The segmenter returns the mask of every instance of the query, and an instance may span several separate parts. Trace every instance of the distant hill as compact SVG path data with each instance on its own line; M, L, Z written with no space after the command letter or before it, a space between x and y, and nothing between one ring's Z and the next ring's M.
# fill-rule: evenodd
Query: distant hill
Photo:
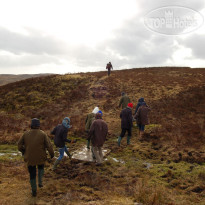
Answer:
M22 80L29 78L37 77L42 76L53 75L51 74L22 74L18 75L10 74L0 74L0 86L3 85L10 83L11 83Z

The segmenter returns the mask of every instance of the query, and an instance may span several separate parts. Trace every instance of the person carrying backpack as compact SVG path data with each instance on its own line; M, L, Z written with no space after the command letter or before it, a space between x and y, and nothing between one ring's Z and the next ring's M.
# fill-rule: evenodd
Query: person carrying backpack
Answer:
M44 165L47 158L46 153L46 149L48 150L51 157L52 158L54 157L54 153L52 145L49 139L45 133L41 130L40 129L40 123L39 119L35 118L34 117L31 121L31 130L25 132L18 142L18 150L23 153L22 154L24 157L25 162L27 162L28 169L30 176L30 183L32 191L32 196L36 196L37 195L36 174L36 165L38 168L38 185L40 188L43 187L42 180L44 173Z
M106 69L108 69L108 76L110 76L111 69L113 69L113 67L110 61L106 66Z

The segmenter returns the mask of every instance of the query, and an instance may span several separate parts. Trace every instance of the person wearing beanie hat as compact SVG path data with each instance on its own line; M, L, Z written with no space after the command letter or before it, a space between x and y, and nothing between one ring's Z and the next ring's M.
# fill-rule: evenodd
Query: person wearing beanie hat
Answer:
M36 174L36 166L38 166L38 186L40 187L44 186L42 184L42 180L44 172L44 164L46 160L47 156L46 155L46 149L48 150L51 157L52 159L54 156L54 152L50 141L46 134L41 130L39 129L40 127L40 123L39 119L35 118L34 117L31 121L31 130L25 132L18 142L18 150L23 154L25 162L27 162L28 169L30 176L30 183L32 191L32 196L36 196L37 195Z
M142 102L142 103L137 112L134 116L134 119L136 119L139 130L139 140L142 140L142 137L144 133L145 125L148 125L149 124L148 115L151 109L149 108L145 102Z
M37 130L40 126L40 120L36 118L33 118L31 122L31 128L34 129L36 128Z
M87 134L88 134L93 121L95 120L95 117L96 113L100 112L99 111L99 107L98 106L94 108L92 112L93 113L89 113L86 118L85 125L85 130ZM90 149L90 141L88 138L87 143L87 149Z
M59 156L57 160L55 162L53 166L53 170L55 170L60 162L64 156L64 152L65 152L71 160L72 157L70 153L69 153L68 149L65 144L65 142L71 143L75 143L76 141L77 140L73 140L67 139L68 130L73 126L71 125L70 124L70 119L69 117L65 117L62 122L62 124L57 125L51 132L52 135L54 135L54 143L59 149Z
M121 94L122 96L119 103L119 108L122 107L122 109L126 108L128 104L129 102L130 104L130 98L125 94L127 93L123 92Z
M133 105L132 103L128 103L127 107L122 110L120 115L121 121L121 130L122 128L120 136L118 138L118 146L120 146L122 138L125 136L126 132L128 132L127 141L127 145L131 144L130 143L130 139L132 135L132 128L133 124L132 122L133 120L132 115L132 111Z
M99 165L101 164L103 160L102 147L106 139L108 132L108 127L106 123L102 118L102 112L98 112L95 117L95 119L92 124L90 129L88 139L90 139L92 143L92 151L94 155L93 160L97 159L96 160L97 164L95 165Z
M103 116L103 114L101 110L99 110L98 113L102 115L100 116Z
M131 108L133 108L133 103L128 103L128 107Z

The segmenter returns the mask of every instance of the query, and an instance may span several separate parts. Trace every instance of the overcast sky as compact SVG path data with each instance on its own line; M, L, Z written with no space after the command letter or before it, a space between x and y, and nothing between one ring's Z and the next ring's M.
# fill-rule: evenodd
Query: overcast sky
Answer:
M106 64L110 61L112 62L114 69L120 69L144 67L157 66L176 66L205 67L205 54L204 50L205 40L205 25L202 20L205 15L205 0L172 0L106 0L28 0L0 0L0 74L61 73L59 74L78 72L96 71L105 70ZM185 27L178 31L177 35L172 35L174 30L165 28L155 31L144 23L145 19L151 20L153 12L156 17L162 15L165 9L167 12L167 6L169 11L174 11L174 15L181 16L185 14L192 19L193 15L198 26L184 35ZM161 35L161 31L166 32Z

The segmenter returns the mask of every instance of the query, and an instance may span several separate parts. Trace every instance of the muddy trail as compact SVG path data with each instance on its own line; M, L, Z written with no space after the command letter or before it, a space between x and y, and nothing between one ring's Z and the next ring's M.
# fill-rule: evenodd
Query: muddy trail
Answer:
M106 77L106 72L92 73L73 75L61 75L33 78L6 85L0 87L0 143L0 204L139 204L167 204L171 205L178 204L204 204L205 194L205 145L204 123L205 113L205 69L175 68L150 68L148 69L135 69L112 72L110 77ZM44 181L44 188L38 189L37 198L31 197L28 172L21 155L17 150L16 143L24 131L28 129L31 118L38 117L41 121L41 129L45 131L51 139L50 132L54 126L60 123L65 116L70 116L73 127L69 133L68 138L78 140L76 144L67 144L72 154L83 148L86 142L86 136L84 129L86 115L93 110L97 104L103 112L103 118L109 125L109 134L104 147L111 151L104 158L103 165L98 167L94 163L73 158L70 160L65 156L57 171L52 171L53 160L48 159L46 163ZM126 139L122 139L122 147L117 147L117 138L120 133L120 120L119 115L121 111L118 107L120 96L122 91L127 93L135 107L139 98L143 96L152 110L150 114L150 123L146 128L142 141L138 140L138 132L135 122L130 146L126 146ZM57 148L54 157L58 157Z

